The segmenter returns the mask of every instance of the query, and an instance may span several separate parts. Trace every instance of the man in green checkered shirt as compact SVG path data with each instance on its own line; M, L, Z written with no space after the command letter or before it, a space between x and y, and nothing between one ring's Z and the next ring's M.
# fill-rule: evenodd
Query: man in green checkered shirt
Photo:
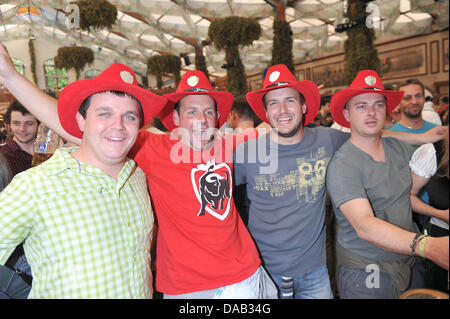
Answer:
M16 176L0 195L0 264L4 264L17 245L24 241L24 249L33 274L33 284L28 298L152 298L152 280L150 250L154 218L148 193L145 174L126 156L136 139L139 128L152 119L166 103L166 99L139 88L133 70L116 62L94 79L73 82L62 91L58 101L58 114L61 125L68 134L81 139L81 147L59 149L49 160Z

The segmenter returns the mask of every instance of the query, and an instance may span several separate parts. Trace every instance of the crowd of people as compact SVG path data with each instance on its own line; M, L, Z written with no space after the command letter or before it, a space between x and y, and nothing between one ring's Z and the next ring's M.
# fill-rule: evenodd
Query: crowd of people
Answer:
M116 62L93 79L75 81L64 88L58 99L48 96L15 70L4 47L0 45L0 81L25 108L25 113L11 110L11 137L0 149L0 163L6 177L0 196L0 263L1 267L0 289L4 287L7 267L20 289L9 285L3 294L12 298L152 298L155 289L167 299L281 298L285 299L396 298L409 289L420 287L448 291L448 196L443 196L444 187L448 187L448 119L441 127L423 120L424 89L419 82L404 82L397 91L385 89L377 73L370 70L361 71L349 87L333 95L328 103L332 121L322 115L323 123L316 122L321 109L321 97L317 85L308 80L298 81L285 65L274 65L267 70L262 89L250 92L244 97L234 97L228 92L214 90L206 76L200 71L187 71L174 92L160 96L139 87L133 69ZM26 119L13 121L14 116L30 118L34 128L41 121L75 146L59 148L47 162L31 168L31 154L24 141L33 142L32 124L25 134ZM405 129L386 129L387 118L398 106L401 116L399 122ZM24 276L18 275L15 255L32 270ZM20 167L11 169L10 153L24 155ZM329 128L333 121L346 130ZM336 229L336 238L327 231L327 227ZM147 128L156 117L160 124ZM420 197L424 189L428 198Z

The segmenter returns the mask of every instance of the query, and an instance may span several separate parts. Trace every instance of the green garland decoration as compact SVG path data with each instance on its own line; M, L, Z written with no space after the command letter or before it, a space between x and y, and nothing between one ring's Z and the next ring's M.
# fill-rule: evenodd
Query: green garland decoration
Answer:
M162 78L163 74L162 67L163 69L163 63L161 59L162 55L155 55L148 58L147 63L148 73L154 75L156 78L157 82L157 86L160 90L161 89L163 84Z
M367 69L374 70L379 73L380 71L380 63L377 51L374 44L375 34L374 30L367 28L366 24L362 22L362 24L352 28L347 31L348 39L344 42L345 64L345 77L347 84L351 83L358 73L359 71ZM351 0L349 4L346 16L351 21L366 21L367 16L366 9L366 2L362 0Z
M34 84L37 85L37 81L36 66L36 58L34 44L34 40L32 39L30 39L28 43L29 49L30 58L31 62L31 70Z
M94 52L90 48L74 46L70 46L68 47L60 47L57 52L57 56L54 57L55 67L58 68L65 68L66 70L73 69L76 73L76 79L78 80L80 73L86 65L94 63Z
M199 70L203 72L209 80L209 73L207 69L206 60L205 56L197 54L195 56L195 60L196 70Z
M258 22L254 19L248 18L231 16L226 18L214 20L210 25L208 32L209 37L217 48L225 50L225 57L227 68L227 81L226 90L235 96L244 95L248 92L247 79L246 81L245 69L240 58L238 46L241 45L245 46L251 44L261 36L261 28Z
M94 30L106 28L110 29L116 21L117 17L117 8L112 4L108 1L104 0L77 0L69 3L78 6L80 15L80 23L79 28L85 31L89 31L92 27Z
M160 90L163 84L162 77L166 74L170 74L174 75L175 82L175 86L177 86L180 80L181 62L180 57L173 55L156 55L151 57L147 61L148 73L156 76L157 82L157 86Z
M292 73L295 74L293 59L293 42L292 31L289 23L275 18L273 26L274 34L273 42L272 55L271 66L279 64L285 64Z

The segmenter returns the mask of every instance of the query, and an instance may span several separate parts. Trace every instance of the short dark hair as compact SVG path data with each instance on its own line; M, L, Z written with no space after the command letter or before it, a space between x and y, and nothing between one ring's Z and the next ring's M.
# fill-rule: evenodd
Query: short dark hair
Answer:
M409 79L399 84L398 89L399 87L399 91L401 87L404 87L410 85L419 85L421 87L422 93L424 96L425 94L425 90L424 86L419 80L415 79Z
M14 101L10 103L4 116L4 122L8 124L11 124L11 114L13 111L17 111L21 113L22 115L26 115L29 114L35 116L25 108L21 103L16 100L14 100ZM36 120L39 126L40 121L36 119Z
M329 104L331 100L331 96L323 96L322 95L320 104L321 106L327 104L328 102Z
M232 110L238 114L240 118L244 120L255 121L256 115L248 103L245 97L246 96L239 96L235 98L233 103Z
M298 92L299 96L300 103L303 105L305 103L305 99L303 95L300 91L296 90ZM263 95L262 101L263 100L264 109L267 110L266 105L265 97L266 95L269 91L267 92Z
M86 118L86 114L91 102L91 99L94 95L99 94L105 93L107 92L120 97L129 97L136 101L138 103L139 121L139 126L142 127L144 123L144 116L141 103L140 102L137 98L125 92L112 90L110 91L106 91L98 92L94 94L91 95L82 102L78 111L82 116L85 120Z
M181 98L175 103L174 108L177 112L179 115L180 105L180 101L183 99ZM217 101L211 96L209 96L213 99L216 112L217 112Z

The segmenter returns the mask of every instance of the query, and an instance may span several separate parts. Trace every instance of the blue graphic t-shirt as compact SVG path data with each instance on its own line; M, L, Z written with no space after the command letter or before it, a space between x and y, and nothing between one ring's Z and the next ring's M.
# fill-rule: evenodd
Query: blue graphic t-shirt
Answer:
M426 121L424 121L424 123L422 127L418 129L413 129L406 127L398 122L393 125L390 129L390 130L394 131L410 133L416 134L420 134L424 133L433 128L436 127L436 124Z
M247 191L250 204L248 224L248 228L258 247L266 267L272 274L291 276L298 276L311 272L326 263L325 237L325 228L324 224L326 195L325 180L327 165L336 150L348 139L350 135L333 129L321 127L313 128L305 127L302 141L293 145L281 145L272 141L269 134L264 135L259 138L240 145L234 155L235 179L236 185L247 184Z

